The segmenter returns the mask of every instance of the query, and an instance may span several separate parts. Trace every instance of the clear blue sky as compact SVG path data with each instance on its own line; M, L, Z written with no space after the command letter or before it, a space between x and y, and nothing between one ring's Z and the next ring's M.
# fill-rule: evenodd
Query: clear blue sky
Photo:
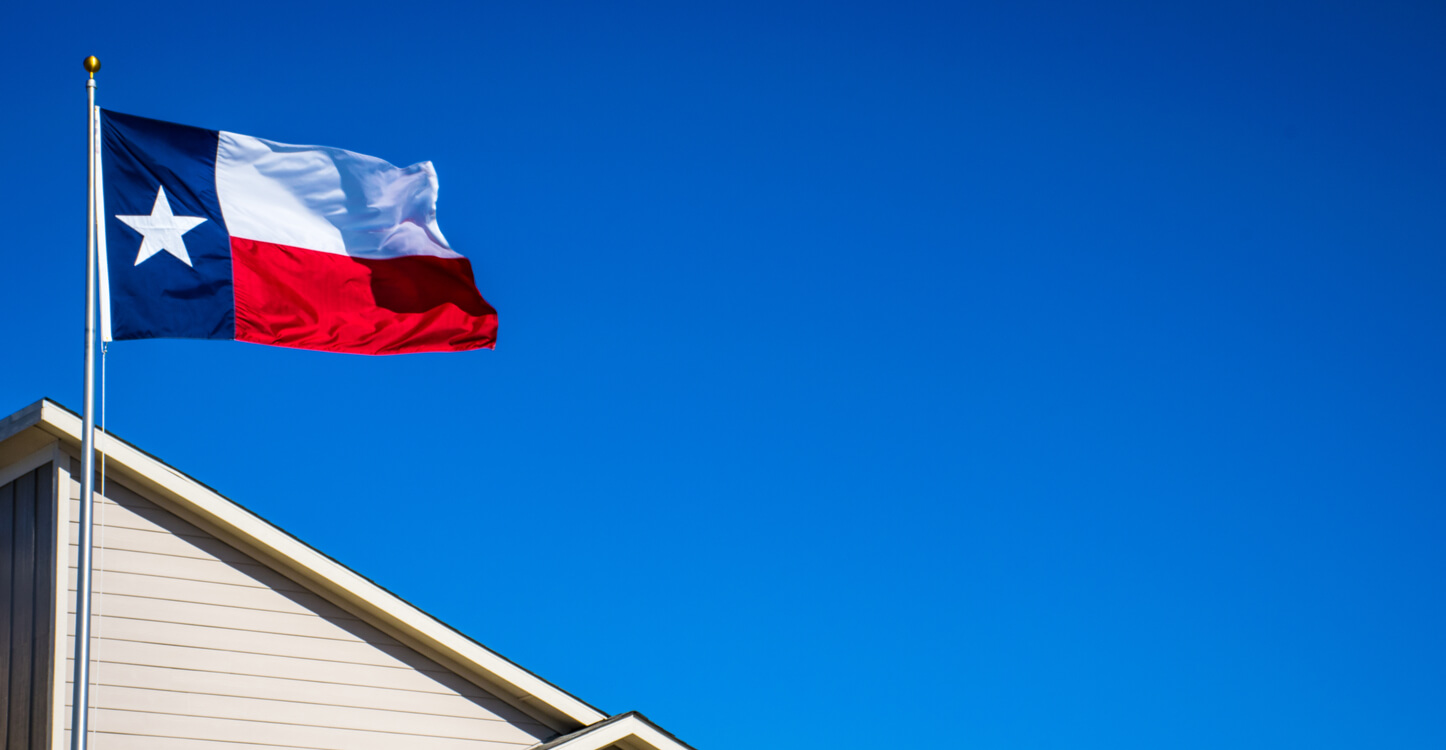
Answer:
M12 3L2 12L8 242L0 269L0 413L48 395L78 409L81 399L84 184L84 55L101 57L100 103L121 112L438 166L442 230L472 261L501 322L497 351L368 359L209 341L126 342L110 348L107 419L115 431L605 711L641 710L698 748L1438 748L1446 746L1446 146L1446 10L1436 3L743 3L537 3Z

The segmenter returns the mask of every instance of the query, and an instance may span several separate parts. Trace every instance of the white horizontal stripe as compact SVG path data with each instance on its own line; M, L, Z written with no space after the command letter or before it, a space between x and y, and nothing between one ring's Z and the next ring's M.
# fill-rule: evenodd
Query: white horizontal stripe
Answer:
M436 223L435 208L438 182L430 161L399 168L381 159L335 148L289 145L223 131L219 135L216 175L217 194L228 232L232 237L363 258L389 258L412 255L461 257L449 248Z

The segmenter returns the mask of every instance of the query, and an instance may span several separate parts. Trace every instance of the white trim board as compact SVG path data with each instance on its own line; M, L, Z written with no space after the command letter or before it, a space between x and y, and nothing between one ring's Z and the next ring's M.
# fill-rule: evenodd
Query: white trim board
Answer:
M69 660L74 654L65 646L73 619L69 616L68 597L61 594L67 589L70 574L68 549L71 508L69 492L71 480L69 457L61 448L58 441L53 446L54 456L55 548L53 580L55 586L53 631L56 635L52 669L51 748L66 747L66 723L70 713L66 704L71 692Z

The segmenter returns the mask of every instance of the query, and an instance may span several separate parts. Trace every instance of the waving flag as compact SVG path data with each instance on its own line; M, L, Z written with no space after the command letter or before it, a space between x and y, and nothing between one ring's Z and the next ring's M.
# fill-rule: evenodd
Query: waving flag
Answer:
M231 339L286 347L365 354L387 354L492 348L498 316L477 291L470 262L448 246L436 223L437 178L430 162L400 168L376 158L334 148L291 145L105 111L102 118L101 280L103 340L155 338Z

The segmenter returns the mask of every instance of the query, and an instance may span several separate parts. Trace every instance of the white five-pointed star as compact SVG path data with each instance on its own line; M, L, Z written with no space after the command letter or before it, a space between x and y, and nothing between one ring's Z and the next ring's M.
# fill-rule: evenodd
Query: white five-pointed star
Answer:
M207 220L203 217L180 217L174 216L163 188L159 188L151 215L115 216L120 220L138 231L143 237L135 264L138 265L157 253L164 250L188 265L192 266L182 235Z

